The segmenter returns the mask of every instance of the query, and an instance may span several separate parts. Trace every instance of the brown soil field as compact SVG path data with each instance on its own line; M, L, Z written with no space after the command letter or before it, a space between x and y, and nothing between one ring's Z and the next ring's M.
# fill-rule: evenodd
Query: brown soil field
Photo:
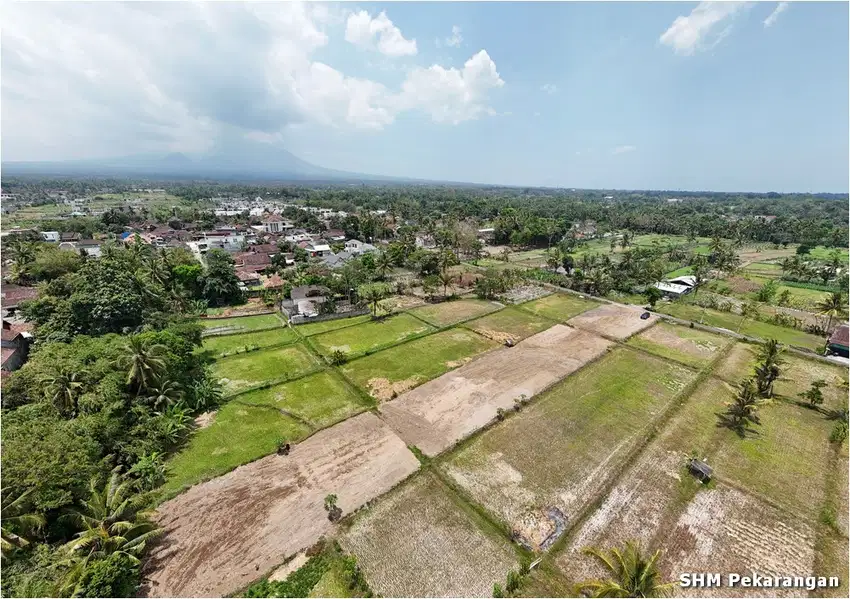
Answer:
M743 248L737 253L743 265L752 262L761 262L793 256L796 250L792 248L778 249L766 248L759 251L753 247Z
M660 568L665 580L676 580L681 572L749 573L753 571L766 575L807 575L814 571L816 534L812 526L745 493L720 483L714 488L702 488L685 504L676 495L686 481L674 480L677 475L687 477L677 456L671 455L671 459L654 464L648 459L640 464L651 469L635 479L623 479L594 514L583 525L566 550L557 557L557 564L573 582L604 576L604 572L592 558L581 553L581 548L591 546L606 548L618 545L628 539L640 540L647 548L663 550ZM806 591L798 589L767 589L717 588L687 589L675 587L674 594L678 596L806 596Z
M748 574L753 571L766 575L808 575L813 572L816 536L813 528L797 517L791 516L731 487L720 484L715 488L701 490L688 505L663 541L665 551L661 564L662 570L672 577L681 572L715 572ZM710 589L676 589L679 596L768 596L807 596L805 589L749 589L721 587Z
M614 339L623 340L655 323L659 318L654 314L645 320L640 320L640 315L645 312L642 308L612 304L606 304L588 311L567 321L569 325Z
M420 386L389 402L383 404L380 409L383 419L410 445L414 445L429 456L435 456L467 436L490 423L495 417L498 408L510 409L521 396L532 397L605 352L613 343L594 335L562 325L556 326L528 338L511 348L497 349L453 371Z
M334 530L322 505L326 494L335 493L343 513L350 513L388 490L418 469L419 463L397 436L373 414L365 413L317 433L302 443L295 445L288 456L271 455L241 467L223 476L195 486L157 508L155 519L165 530L165 535L153 550L146 568L143 592L148 596L171 597L212 597L232 594L270 571L288 557L313 544L323 535Z
M459 507L448 491L429 473L423 472L408 483L391 492L357 516L356 521L339 541L345 550L356 555L373 590L383 597L490 597L495 582L503 584L508 571L518 566L518 559L509 541L496 534L486 534L476 521L476 517Z

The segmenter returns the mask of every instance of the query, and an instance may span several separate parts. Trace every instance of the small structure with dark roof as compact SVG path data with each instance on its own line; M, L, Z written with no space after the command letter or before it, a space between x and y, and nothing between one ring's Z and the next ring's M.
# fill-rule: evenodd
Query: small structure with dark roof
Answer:
M706 485L711 479L713 470L706 462L693 458L688 461L688 470L692 475Z
M850 327L846 324L842 324L834 330L828 341L827 347L827 351L832 354L841 356L846 358L850 356Z

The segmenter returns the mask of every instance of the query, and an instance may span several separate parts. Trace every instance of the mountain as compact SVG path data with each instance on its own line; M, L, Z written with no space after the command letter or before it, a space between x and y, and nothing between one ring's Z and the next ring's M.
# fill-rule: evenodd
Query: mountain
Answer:
M341 180L410 181L410 179L347 172L329 169L306 162L279 146L244 140L237 143L220 143L206 154L191 156L180 153L171 153L166 155L148 154L99 159L39 162L2 162L2 175L109 176L126 176L188 179L291 180Z

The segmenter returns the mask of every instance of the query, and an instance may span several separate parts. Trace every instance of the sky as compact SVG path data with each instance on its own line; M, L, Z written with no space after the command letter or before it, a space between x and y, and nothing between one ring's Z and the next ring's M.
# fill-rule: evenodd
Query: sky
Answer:
M804 2L384 3L74 2L4 2L0 36L0 126L2 161L50 161L178 152L193 156L251 143L283 148L316 165L353 172L449 181L553 187L739 191L849 191L848 108L848 3Z

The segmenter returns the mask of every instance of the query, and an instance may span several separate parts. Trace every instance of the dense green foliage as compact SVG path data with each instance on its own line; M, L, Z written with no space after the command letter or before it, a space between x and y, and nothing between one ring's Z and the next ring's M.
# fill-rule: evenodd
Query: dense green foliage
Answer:
M148 539L156 536L156 529L137 513L164 477L163 456L180 446L188 433L192 413L205 410L221 396L203 354L197 352L202 328L180 309L190 301L190 292L169 276L175 263L187 264L178 254L148 252L133 244L128 248L109 247L100 259L83 259L79 271L62 274L46 284L45 295L23 308L35 323L38 341L31 350L28 362L4 381L2 399L3 434L2 457L4 514L23 495L30 513L45 525L29 528L13 523L8 532L27 538L26 546L3 546L14 575L4 578L4 595L19 596L40 588L49 594L85 596L130 596L138 583L138 564Z

